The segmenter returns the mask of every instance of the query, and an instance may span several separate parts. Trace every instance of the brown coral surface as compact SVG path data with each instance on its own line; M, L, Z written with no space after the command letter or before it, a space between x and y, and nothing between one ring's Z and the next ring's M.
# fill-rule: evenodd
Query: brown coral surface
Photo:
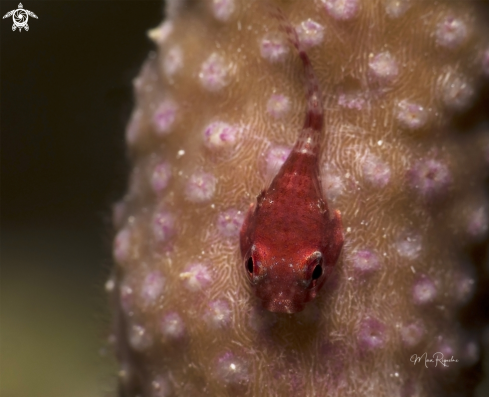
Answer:
M343 0L276 1L293 24L313 63L325 100L325 127L321 165L322 185L330 207L342 211L346 242L335 272L318 298L297 314L274 314L263 310L250 289L238 248L240 226L248 207L280 168L296 139L304 117L306 104L302 63L260 1L207 0L190 2L169 1L166 20L149 34L157 46L157 53L149 58L134 83L137 102L126 133L133 168L127 194L114 208L114 222L118 231L114 243L115 270L107 285L115 306L114 340L120 365L120 395L141 396L423 396L431 395L478 361L478 342L459 328L456 311L470 299L476 283L475 271L464 250L487 237L489 206L483 183L489 163L488 133L459 133L450 122L452 116L471 107L482 75L489 72L489 41L472 2L389 1ZM457 391L468 392L460 382Z

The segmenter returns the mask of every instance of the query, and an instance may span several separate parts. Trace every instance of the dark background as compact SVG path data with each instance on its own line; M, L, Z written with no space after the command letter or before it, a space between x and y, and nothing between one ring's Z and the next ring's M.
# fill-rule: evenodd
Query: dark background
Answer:
M131 82L153 46L145 32L158 25L163 17L163 1L46 1L22 0L24 8L35 13L39 19L29 17L29 31L12 31L12 17L0 20L1 148L1 268L0 311L1 315L0 392L1 397L77 397L100 396L111 389L116 371L104 344L108 329L108 316L103 288L110 266L111 243L110 206L124 193L128 166L125 155L124 130L133 105ZM18 1L0 1L0 16L18 7Z

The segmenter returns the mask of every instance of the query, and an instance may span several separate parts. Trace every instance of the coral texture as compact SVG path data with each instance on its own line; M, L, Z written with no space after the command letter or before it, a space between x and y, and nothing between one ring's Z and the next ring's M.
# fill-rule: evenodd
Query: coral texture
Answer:
M471 393L459 375L479 360L477 340L458 325L457 310L469 301L477 282L473 266L463 252L488 236L489 202L483 183L489 164L489 137L487 133L461 133L453 128L450 117L471 107L481 75L488 74L489 41L472 2L394 0L344 0L276 1L290 20L310 57L325 100L325 128L321 166L322 185L330 207L342 211L346 242L334 274L315 301L297 314L274 314L263 310L249 287L238 248L239 231L249 205L273 177L287 157L301 127L306 107L302 63L260 1L228 0L182 1L168 1L166 20L149 34L158 47L134 82L136 106L125 133L133 167L126 196L115 207L114 272L107 285L115 310L113 339L120 364L120 395L154 397L183 396L430 396L438 392ZM413 354L432 356L437 352L458 361L445 363L412 363Z

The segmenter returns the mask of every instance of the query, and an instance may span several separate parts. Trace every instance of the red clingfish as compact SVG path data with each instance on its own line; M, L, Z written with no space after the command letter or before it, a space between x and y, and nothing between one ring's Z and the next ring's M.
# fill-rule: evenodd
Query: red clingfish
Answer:
M305 73L307 93L307 107L304 125L291 152L268 188L258 195L256 204L251 205L240 232L240 247L244 268L257 297L261 299L264 307L271 312L294 313L303 310L307 302L314 299L332 271L339 257L343 244L343 230L340 211L336 210L331 218L321 187L319 167L320 153L320 142L323 132L324 117L322 100L317 79L308 56L301 46L296 32L280 11L275 10L272 14L280 23L289 40L297 50L302 61Z

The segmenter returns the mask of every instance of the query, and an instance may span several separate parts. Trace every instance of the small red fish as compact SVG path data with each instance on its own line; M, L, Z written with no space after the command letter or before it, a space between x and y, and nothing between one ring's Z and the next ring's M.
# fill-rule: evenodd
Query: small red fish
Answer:
M293 313L303 310L307 302L314 299L330 274L339 257L343 244L343 230L340 211L336 210L331 218L321 187L319 167L320 151L320 138L322 137L324 116L322 99L317 80L309 58L301 46L296 32L280 11L274 11L273 16L279 20L282 29L298 52L304 67L307 91L307 107L304 125L290 154L269 186L258 195L256 204L251 205L240 232L240 247L245 271L256 294L262 301L264 308L272 312Z

